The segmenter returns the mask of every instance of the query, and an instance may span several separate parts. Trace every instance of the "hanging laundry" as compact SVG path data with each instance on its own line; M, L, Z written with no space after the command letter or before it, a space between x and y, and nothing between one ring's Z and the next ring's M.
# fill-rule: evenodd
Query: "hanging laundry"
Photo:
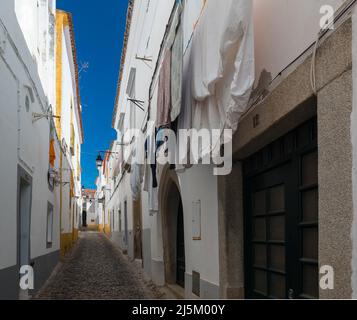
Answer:
M143 186L143 191L148 192L149 192L150 186L150 167L147 162L147 159L145 159L144 168Z
M183 24L183 35L184 51L188 46L192 38L193 33L196 27L204 8L206 1L207 0L196 0L194 1L185 1L185 10L183 10L183 14L182 19L184 23Z
M214 94L214 84L221 76L223 72L222 67L222 63L220 55L220 45L224 30L223 29L225 24L224 20L228 14L230 0L224 1L208 0L205 7L196 29L193 40L193 48L192 52L194 61L193 66L192 94L196 101L202 101L209 96Z
M216 129L228 128L236 130L240 117L247 107L254 82L255 69L254 60L254 46L252 12L252 0L207 0L206 6L195 33L192 46L193 69L192 74L192 95L197 102L194 109L194 128L199 129L203 128Z
M149 202L149 208L150 216L158 212L158 187L157 176L156 169L157 171L156 160L156 130L154 126L148 128L148 136L145 142L145 153L146 155L144 168L143 191L148 192Z
M156 151L158 147L157 144L157 138L156 140L158 130L153 126L149 126L148 131L148 136L145 141L144 145L145 151L145 160L150 169L152 173L152 177L151 182L153 188L156 188L158 184L157 182L156 173L156 166L157 168L156 159Z
M145 164L145 169L143 185L143 191L148 192L149 204L149 211L150 215L153 215L158 212L158 189L157 182L154 183L153 179L155 178L156 180L156 165L155 168L155 175L153 171L153 166L148 164ZM155 187L153 186L156 185Z
M226 109L227 113L226 124L235 131L237 128L240 117L247 108L255 80L254 35L253 12L252 1L241 1L231 7L227 21L224 35L222 41L221 49L224 59L224 65L225 69L229 68L227 61L232 51L238 46L239 48L234 63L234 69L233 80L231 83L231 99Z
M181 109L182 87L182 82L183 60L183 33L182 28L183 27L179 26L174 43L172 48L171 75L171 96L172 104L171 102L172 107L171 112L171 121L174 122L180 113Z
M171 49L174 43L176 37L177 29L180 23L181 17L182 8L181 1L176 1L179 2L176 7L172 20L166 41L166 47L169 49Z
M171 105L171 50L167 50L163 60L159 76L158 94L157 107L157 120L156 126L159 127L169 125L171 121L170 117Z
M141 171L140 164L136 163L135 162L132 166L132 171L130 177L130 182L133 200L136 201L140 199L141 187L142 180L141 179Z
M194 101L192 95L191 85L192 79L192 58L191 53L192 47L190 46L187 50L186 54L183 59L183 63L182 96L182 104L181 111L178 117L177 125L178 133L181 129L186 131L192 128L193 111ZM189 166L190 150L189 141L180 138L180 134L177 135L176 156L176 171L184 171L185 167Z
M50 140L49 155L49 161L51 166L53 167L55 166L55 162L56 158L55 148L54 143L55 145L55 141L53 138Z
M152 216L158 213L159 212L158 195L158 188L153 188L149 194L149 214Z
M144 136L141 134L135 134L135 140L134 147L132 151L132 160L131 162L132 172L130 176L130 181L133 198L136 202L140 197L141 189L144 178L145 173L145 169L143 164L146 158L147 153L146 146L146 140L144 140Z
M146 141L144 135L139 132L139 131L135 133L134 138L134 147L132 151L132 162L137 162L135 163L143 164L144 162L145 156L146 158L145 143Z

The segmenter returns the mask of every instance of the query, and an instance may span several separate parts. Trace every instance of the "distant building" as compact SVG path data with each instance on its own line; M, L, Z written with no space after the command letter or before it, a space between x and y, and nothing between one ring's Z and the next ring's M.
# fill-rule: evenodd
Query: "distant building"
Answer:
M98 230L104 233L109 236L111 235L111 229L112 225L111 223L112 215L108 204L111 200L111 191L110 187L113 185L110 182L111 177L110 172L111 174L111 169L110 164L108 160L116 156L109 153L105 153L104 157L103 166L99 170L99 175L96 181L97 190L96 191L96 198L98 219L99 223Z
M82 192L83 205L82 212L80 220L80 226L83 228L87 228L91 230L97 231L98 229L98 215L96 209L96 200L95 198L96 190L86 189L85 188Z

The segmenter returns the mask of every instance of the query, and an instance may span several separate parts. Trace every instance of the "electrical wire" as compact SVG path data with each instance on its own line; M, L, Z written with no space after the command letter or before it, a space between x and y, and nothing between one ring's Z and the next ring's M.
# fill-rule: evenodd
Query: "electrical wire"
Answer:
M320 31L317 36L317 38L315 42L312 56L310 72L310 82L312 90L315 95L317 95L316 78L316 56L319 44L320 36Z

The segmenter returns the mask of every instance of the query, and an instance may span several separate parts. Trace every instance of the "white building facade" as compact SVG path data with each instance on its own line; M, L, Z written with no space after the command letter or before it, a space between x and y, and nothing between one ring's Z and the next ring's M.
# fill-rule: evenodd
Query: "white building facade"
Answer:
M56 106L54 113L56 117L55 128L60 141L65 152L60 160L62 164L54 170L59 173L61 182L60 191L62 195L60 200L61 222L61 252L62 256L66 254L72 246L73 242L77 240L80 220L80 215L82 211L81 157L81 146L83 142L84 136L82 120L82 109L79 90L79 80L73 21L70 13L59 10L56 11L56 80L55 84L56 92ZM68 166L63 164L68 162Z
M60 215L62 194L60 188L63 181L58 173L60 167L71 169L71 163L65 156L65 151L55 128L55 121L53 117L56 107L56 2L49 0L40 1L6 0L1 2L0 19L0 81L1 137L0 144L1 150L0 173L2 184L0 192L1 203L0 246L0 298L5 299L26 298L36 293L47 279L60 259L60 231L61 220ZM21 266L29 266L33 268L34 284L26 290L21 290L19 284ZM77 203L80 205L80 196Z
M119 214L119 239L114 239L132 259L141 259L146 273L157 285L167 285L181 296L207 298L355 298L357 288L355 278L356 266L355 161L355 92L353 75L355 71L355 1L310 1L264 0L242 1L189 1L137 0L130 1L113 123L119 137L111 150L119 155L109 176L111 205L109 211ZM232 169L229 175L213 175L214 165L195 164L191 166L178 164L136 166L132 160L148 142L147 136L157 135L163 128L180 129L232 129ZM333 270L333 289L320 286L319 281L325 270ZM145 137L142 141L131 133L132 128L141 130ZM160 150L155 140L155 152ZM157 129L152 131L152 121Z

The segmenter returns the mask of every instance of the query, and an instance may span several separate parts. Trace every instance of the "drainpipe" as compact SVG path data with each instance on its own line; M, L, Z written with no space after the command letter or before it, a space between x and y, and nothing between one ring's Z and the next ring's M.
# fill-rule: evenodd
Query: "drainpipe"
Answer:
M76 205L75 190L75 185L73 171L71 170L70 184L72 184L72 180L73 182L72 189L73 195L71 203L72 221L72 242L76 241L75 240L75 230L74 226L75 220L75 209Z
M62 248L63 248L62 228L62 187L63 189L62 183L63 165L63 153L62 146L60 146L60 151L61 149L60 156L60 242L61 258L64 256Z

